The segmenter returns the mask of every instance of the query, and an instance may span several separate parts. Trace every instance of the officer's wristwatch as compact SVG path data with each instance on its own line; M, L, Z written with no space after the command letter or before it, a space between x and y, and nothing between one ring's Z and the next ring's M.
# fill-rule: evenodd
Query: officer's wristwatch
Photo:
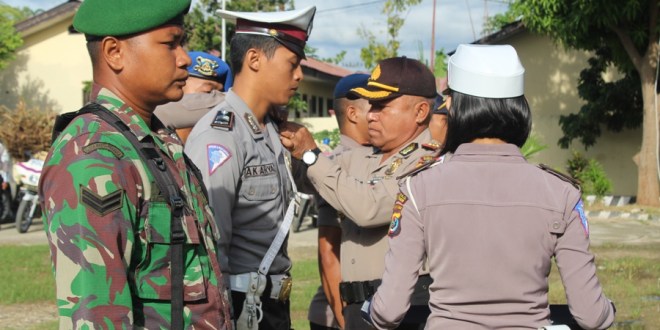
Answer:
M308 150L304 152L302 156L302 160L307 166L311 166L312 165L316 162L321 151L319 148L313 148L315 149Z

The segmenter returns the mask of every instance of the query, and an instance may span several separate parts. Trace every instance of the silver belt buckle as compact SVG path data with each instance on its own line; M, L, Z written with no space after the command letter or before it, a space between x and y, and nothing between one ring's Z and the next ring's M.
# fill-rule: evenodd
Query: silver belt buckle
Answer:
M284 302L288 300L289 300L290 295L292 288L292 278L289 276L281 278L281 285L280 290L278 296L278 300Z

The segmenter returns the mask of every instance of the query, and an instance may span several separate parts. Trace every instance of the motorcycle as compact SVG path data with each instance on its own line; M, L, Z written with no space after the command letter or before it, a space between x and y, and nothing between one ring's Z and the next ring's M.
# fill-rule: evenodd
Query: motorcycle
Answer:
M17 163L14 167L14 176L19 188L16 196L15 201L19 201L15 214L15 222L16 228L19 233L23 233L27 232L34 219L41 217L41 209L38 196L38 183L44 163L44 161L39 159L32 158L27 161Z

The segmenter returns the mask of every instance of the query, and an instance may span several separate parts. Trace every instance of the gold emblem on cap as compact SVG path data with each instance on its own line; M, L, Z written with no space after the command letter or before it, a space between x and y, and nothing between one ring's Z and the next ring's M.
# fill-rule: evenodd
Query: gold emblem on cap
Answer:
M377 65L375 69L373 71L371 75L370 80L376 80L380 77L381 73L381 70L380 65Z
M272 36L276 36L278 35L278 31L275 29L269 29L268 32L269 35Z
M215 61L211 59L205 58L201 56L199 56L195 59L197 64L193 67L194 70L203 75L212 77L216 75L217 75L215 71L214 70L218 68L219 64Z

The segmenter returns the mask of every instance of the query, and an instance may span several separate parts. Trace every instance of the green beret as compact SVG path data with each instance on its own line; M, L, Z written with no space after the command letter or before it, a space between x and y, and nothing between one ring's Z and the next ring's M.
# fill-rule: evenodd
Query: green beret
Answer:
M73 26L77 31L87 35L100 36L120 36L143 32L162 25L179 16L188 13L192 0L84 0L80 6L73 20Z

